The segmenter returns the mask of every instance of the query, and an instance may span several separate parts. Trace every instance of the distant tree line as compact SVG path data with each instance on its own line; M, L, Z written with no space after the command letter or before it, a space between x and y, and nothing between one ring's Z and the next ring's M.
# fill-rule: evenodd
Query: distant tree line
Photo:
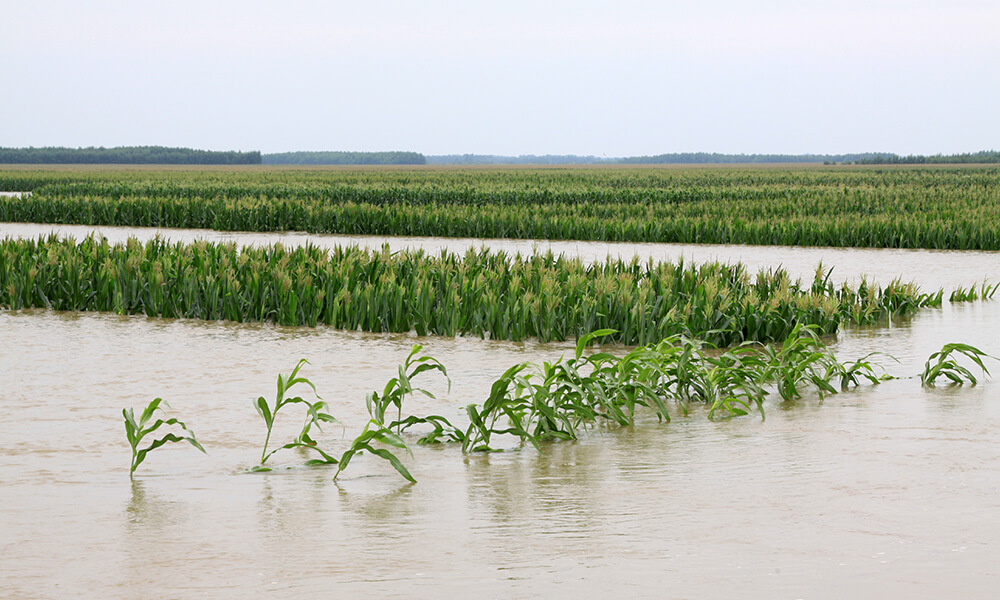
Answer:
M620 158L617 162L624 164L722 164L735 163L739 164L770 163L783 163L856 162L860 160L894 156L886 153L867 153L834 155L826 154L728 154L696 152L698 153L677 153L648 156L641 156Z
M427 156L427 163L435 165L483 165L506 164L594 164L613 163L619 160L592 156L568 155L523 155L515 156L493 155L461 154Z
M261 154L257 151L244 152L234 151L212 151L156 146L131 146L110 148L98 147L76 148L56 147L0 148L0 163L9 164L183 164L206 165L230 165L261 164Z
M440 155L427 157L428 164L451 165L526 164L693 164L800 163L842 163L893 157L897 155L886 153L826 154L729 154L696 152L612 158L591 156L567 155L523 155L515 156L466 154L458 155Z
M946 155L916 155L900 156L896 155L868 158L854 161L858 164L960 164L983 163L1000 163L1000 151L991 150L969 153Z
M992 150L965 154L924 156L920 155L902 156L892 153L875 152L844 154L730 154L697 152L611 158L591 156L567 155L523 155L515 156L466 154L427 156L428 164L480 165L499 164L724 164L809 163L823 163L827 164L846 163L875 165L880 164L946 164L969 163L1000 163L1000 152Z
M427 158L422 154L415 152L390 151L386 152L356 152L334 151L296 151L298 152L275 153L262 155L263 164L270 165L423 165L428 163Z

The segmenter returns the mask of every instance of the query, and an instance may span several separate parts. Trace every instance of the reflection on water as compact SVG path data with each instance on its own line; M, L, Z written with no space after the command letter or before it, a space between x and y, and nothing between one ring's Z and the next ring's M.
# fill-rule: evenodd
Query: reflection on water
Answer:
M143 481L131 481L131 497L125 509L127 527L126 532L128 537L132 538L145 532L161 530L168 526L181 525L186 519L182 516L185 508L177 502L165 501L155 492L149 492Z
M832 280L838 282L846 281L856 284L863 275L885 284L896 278L916 282L930 292L944 287L947 293L959 286L967 288L984 280L1000 281L1000 252L835 248L691 244L670 244L422 237L354 236L290 232L276 233L224 232L205 230L7 223L0 223L0 237L35 238L53 233L80 240L93 233L106 237L110 242L121 243L132 237L145 241L158 236L173 242L189 242L200 240L256 246L280 243L290 248L308 244L319 247L354 246L377 250L386 245L393 251L421 248L433 255L445 250L463 255L468 249L485 248L513 253L529 254L538 251L577 257L588 263L614 258L665 261L683 260L698 263L714 261L745 263L752 273L781 265L795 278L811 281L819 264L834 268Z
M631 429L594 428L582 440L496 454L464 456L456 446L419 447L404 461L420 483L407 485L385 461L361 455L335 484L332 469L304 469L296 452L276 453L272 474L243 474L258 458L266 431L250 400L274 394L275 376L306 356L311 362L304 371L345 427L325 427L321 443L339 452L366 420L364 393L383 386L418 338L306 329L33 310L0 313L0 597L303 597L376 595L390 597L751 597L986 597L995 589L1000 513L1000 387L990 380L979 386L922 388L916 378L900 379L820 399L809 395L792 404L768 403L766 421L750 417L710 423L701 409L663 424L646 414ZM950 341L965 341L999 355L1000 304L991 301L924 311L889 328L848 329L837 336L833 349L844 360L880 350L898 357L885 365L893 375L916 375L928 354ZM446 364L454 384L426 379L437 399L412 399L413 410L461 418L459 406L484 399L494 378L515 361L555 359L569 344L497 343L471 339L420 338L428 352ZM130 484L120 408L141 405L161 395L196 432L209 454L172 443L150 454ZM303 416L292 408L278 416L273 440L296 434Z

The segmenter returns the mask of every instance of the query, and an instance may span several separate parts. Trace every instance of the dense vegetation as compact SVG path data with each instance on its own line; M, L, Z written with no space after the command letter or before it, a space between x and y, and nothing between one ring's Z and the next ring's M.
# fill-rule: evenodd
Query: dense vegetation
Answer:
M950 155L910 155L906 156L888 155L874 156L856 160L857 164L904 164L908 165L915 164L993 164L1000 163L1000 152L991 150L972 153L966 153Z
M0 308L44 307L59 310L83 310L234 321L270 321L288 325L325 325L350 330L447 335L471 335L502 339L564 340L605 328L617 330L609 339L629 344L653 343L675 334L697 336L717 345L784 339L798 325L811 325L824 334L834 333L841 322L868 323L941 303L941 294L923 295L911 285L894 283L882 288L864 283L857 289L833 286L823 271L807 286L791 281L783 270L764 271L751 278L742 265L650 263L612 261L586 266L581 261L547 254L525 257L471 250L462 257L445 252L432 256L420 251L390 253L387 249L372 253L356 248L340 248L331 253L313 246L291 250L279 246L247 248L203 242L171 245L159 240L114 245L91 237L80 242L51 238L35 240L0 240Z
M150 164L173 165L248 165L261 163L261 152L214 151L154 146L136 146L108 148L100 147L72 148L58 147L0 148L0 163L11 164Z
M744 164L850 162L870 159L889 158L896 155L885 153L862 153L833 155L824 154L731 154L695 152L693 153L676 153L647 156L639 156L622 158L615 161L624 164Z
M449 155L427 155L427 164L436 165L476 165L480 166L497 165L570 165L593 164L613 164L618 159L610 159L606 157L571 155L495 155L473 154L453 154Z
M428 164L425 156L416 152L354 152L332 151L298 151L294 152L263 154L262 159L263 164L272 165L419 165Z
M246 472L270 471L267 460L282 449L293 449L315 456L303 466L337 466L334 481L358 454L367 453L389 462L403 478L415 484L416 480L399 457L399 450L412 454L404 436L411 427L424 430L417 444L460 443L463 453L504 451L531 445L542 451L542 443L576 440L592 427L632 427L639 412L653 412L661 422L670 422L672 410L687 415L692 404L705 405L709 419L745 416L755 411L763 418L766 397L777 394L786 403L800 398L811 387L820 398L867 383L876 384L894 378L872 359L875 353L843 363L823 344L815 326L797 326L780 345L744 344L722 352L703 341L678 335L633 350L621 357L606 352L584 353L592 342L614 332L605 329L580 336L573 356L539 364L524 361L508 368L494 381L484 402L466 405L467 426L461 428L442 415L410 414L408 397L433 394L414 382L423 373L437 372L450 382L446 366L416 345L381 391L373 391L365 396L369 420L339 458L321 446L313 436L323 423L340 423L330 412L332 406L319 398L315 385L299 373L308 362L302 358L289 375L279 374L274 404L261 396L252 404L265 423L266 435L259 463ZM148 453L170 442L186 442L205 452L186 423L165 415L159 397L150 402L137 420L131 407L123 410L127 439L132 450L130 478ZM931 388L940 377L955 384L978 383L974 373L955 359L962 354L988 375L984 360L995 358L965 343L948 343L929 357L920 378L923 385ZM279 410L295 403L307 409L302 431L291 441L267 452ZM160 429L174 429L140 450L142 439ZM311 388L317 399L312 402L290 391L297 386Z
M0 198L0 221L179 227L251 231L300 231L357 234L697 243L717 243L999 250L1000 242L1000 167L816 167L788 168L639 168L457 169L412 167L391 169L210 169L185 171L36 169L0 171L0 190L34 192L27 198Z
M776 163L815 163L848 162L882 158L899 158L894 154L884 153L824 154L729 154L697 152L608 158L607 157L572 155L520 155L516 156L464 154L460 155L433 155L427 157L428 164L447 165L494 165L505 164L512 165L603 164L607 165L620 164L753 164Z

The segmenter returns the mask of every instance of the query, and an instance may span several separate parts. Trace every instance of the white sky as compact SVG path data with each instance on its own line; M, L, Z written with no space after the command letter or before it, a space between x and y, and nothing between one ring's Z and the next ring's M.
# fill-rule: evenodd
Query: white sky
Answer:
M1000 0L700 0L696 2L604 0L475 2L465 1L210 0L114 1L0 0L0 146L168 145L218 150L411 150L427 153L637 155L697 151L733 153L954 152L1000 149Z

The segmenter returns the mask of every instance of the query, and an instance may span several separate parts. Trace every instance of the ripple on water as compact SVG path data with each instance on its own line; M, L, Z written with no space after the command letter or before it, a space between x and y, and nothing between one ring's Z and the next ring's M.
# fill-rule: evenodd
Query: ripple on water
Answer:
M407 485L383 462L365 456L334 484L331 470L289 469L263 475L241 474L259 455L264 428L249 402L274 393L275 375L305 356L311 363L305 372L347 428L327 427L323 442L339 449L365 423L364 393L384 385L417 338L336 331L39 311L0 312L0 532L0 596L60 598L70 589L106 598L215 595L313 596L330 592L411 597L416 594L538 597L558 595L662 597L664 589L677 596L803 596L835 599L850 594L890 597L979 596L993 587L1000 523L1000 393L991 380L975 387L921 389L918 379L902 379L820 399L808 396L793 404L767 403L767 418L709 422L701 410L664 424L647 415L629 429L597 428L577 441L493 455L463 456L457 447L414 447L406 462L420 483ZM844 359L879 350L897 354L901 363L886 363L890 373L913 376L929 353L948 341L967 341L995 354L1000 305L985 303L922 312L889 330L844 330L833 348ZM497 343L471 339L421 338L426 350L446 363L455 385L427 379L438 399L413 400L415 410L462 418L460 406L485 398L492 380L510 363L556 358L569 344ZM196 430L209 455L176 445L153 452L130 485L120 409L144 403L160 395ZM277 454L276 467L302 462L294 453ZM281 436L295 431L301 416L289 417Z

